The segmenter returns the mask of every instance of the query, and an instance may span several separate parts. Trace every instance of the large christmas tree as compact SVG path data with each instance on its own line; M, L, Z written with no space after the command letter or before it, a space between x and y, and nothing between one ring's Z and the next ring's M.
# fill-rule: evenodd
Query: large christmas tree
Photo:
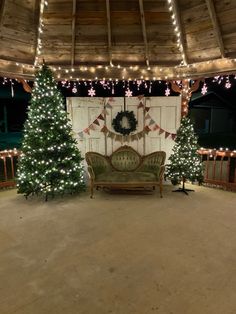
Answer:
M182 182L182 188L176 191L181 191L187 194L187 190L185 186L186 179L192 182L196 181L201 182L203 181L203 169L202 165L201 158L197 151L199 148L197 140L197 136L195 135L193 125L188 117L184 117L181 119L181 123L176 135L175 144L171 155L169 158L170 164L167 165L166 170L166 176L174 183L178 183Z
M51 70L44 64L36 75L31 101L28 114L28 118L24 127L24 135L22 145L22 155L19 161L18 168L18 193L23 193L26 197L31 194L44 195L47 201L48 195L71 193L84 190L83 169L81 162L82 160L80 152L76 146L76 142L72 137L72 128L63 105L63 98L54 80Z

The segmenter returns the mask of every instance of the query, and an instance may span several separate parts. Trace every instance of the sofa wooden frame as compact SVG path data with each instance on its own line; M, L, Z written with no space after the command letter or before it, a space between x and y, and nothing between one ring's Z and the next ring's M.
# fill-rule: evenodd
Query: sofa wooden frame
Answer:
M94 188L99 189L99 188L120 189L133 189L144 188L144 189L148 187L154 189L159 186L160 195L161 199L163 196L162 191L163 193L163 180L165 168L164 164L166 156L166 153L163 151L158 151L142 156L135 150L129 146L125 145L120 147L109 156L106 156L96 152L86 152L85 157L88 167L88 172L90 180L90 197L93 198L93 194ZM95 176L91 162L90 158L90 154L96 155L100 157L105 158L113 170L120 171L112 163L111 161L113 154L114 154L123 150L128 150L126 149L134 151L139 157L140 163L132 170L134 171L141 167L145 159L160 152L163 156L163 162L160 166L159 181L139 182L130 182L126 183L122 182L116 182L96 181ZM122 176L122 172L121 170L121 174ZM131 172L133 171L128 171Z

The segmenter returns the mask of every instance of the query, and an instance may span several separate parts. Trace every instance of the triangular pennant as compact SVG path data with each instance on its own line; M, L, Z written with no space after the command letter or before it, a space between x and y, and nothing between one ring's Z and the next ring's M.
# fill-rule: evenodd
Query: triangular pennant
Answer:
M145 126L144 131L147 135L151 130L149 127L150 126Z
M140 109L138 108L143 108L144 106L145 105L141 102L140 102L137 108Z
M167 137L172 133L170 133L166 131L165 134L165 138L169 138Z
M145 117L145 120L151 119L151 117L148 113Z
M89 135L90 135L90 131L89 128L87 128L83 130L84 132L85 133Z
M143 137L144 133L144 131L140 131L142 132L137 133L138 139L141 139Z
M90 131L91 130L96 130L95 126L92 124L89 126Z
M145 111L148 112L150 109L150 107L145 107Z
M112 97L109 97L108 100L108 102L114 102L116 100Z
M100 124L98 120L99 119L97 119L93 121L93 124L95 124L99 126L100 126Z
M101 130L101 132L106 133L108 132L108 130L106 126L104 125Z
M153 126L153 131L158 130L160 128L156 123L154 127Z
M85 137L84 136L83 131L79 132L78 131L78 136L81 138Z
M161 128L160 127L159 134L165 133L163 132L165 131Z
M110 109L113 107L109 104L111 103L107 103L105 106L105 108Z
M102 114L100 114L97 119L104 120L104 118Z
M137 96L138 99L141 100L144 98L144 95L141 95Z
M102 113L105 115L109 115L108 111L105 109L103 109Z
M112 132L108 131L107 133L107 137L110 138L112 138Z
M152 118L149 123L149 125L151 125L155 124L155 122Z
M111 134L110 135L111 139L114 139L116 134L112 132L110 132Z
M171 134L172 141L173 140L175 140L176 136L176 134Z
M116 133L115 137L115 141L120 141L120 143L122 139L122 135L117 135Z

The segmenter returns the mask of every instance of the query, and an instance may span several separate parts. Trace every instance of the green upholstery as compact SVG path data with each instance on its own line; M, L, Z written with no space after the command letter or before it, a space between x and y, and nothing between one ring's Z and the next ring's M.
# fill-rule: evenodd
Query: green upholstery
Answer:
M104 156L95 152L87 152L85 156L88 166L88 170L91 182L91 198L93 194L93 187L107 187L112 188L113 186L121 188L136 187L144 187L148 186L152 188L159 184L160 188L160 193L162 198L162 182L164 171L164 164L166 155L165 152L159 151L142 157L132 148L128 146L122 146L110 156Z
M127 149L112 154L111 158L110 158L112 166L117 170L120 171L132 171L136 169L139 166L140 162L140 157L138 153L134 151Z
M145 156L143 162L139 168L138 167L138 171L148 172L155 173L157 177L158 178L159 178L160 172L160 166L164 164L165 160L165 152L159 151L161 152L155 152L149 155Z
M97 176L97 181L102 182L121 183L125 183L144 182L152 182L157 180L156 175L152 173L144 172L125 172L113 171L109 173L104 173Z

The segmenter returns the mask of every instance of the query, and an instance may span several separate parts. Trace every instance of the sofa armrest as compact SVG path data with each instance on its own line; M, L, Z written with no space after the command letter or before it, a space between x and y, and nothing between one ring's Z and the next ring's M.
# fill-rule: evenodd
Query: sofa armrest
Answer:
M162 180L165 169L164 163L165 161L166 153L162 151L157 151L152 153L151 153L143 157L143 161L139 168L138 167L138 171L144 171L154 173L156 174L158 180Z
M85 154L85 158L88 166L88 170L91 177L91 178L96 179L96 177L100 174L111 171L111 166L106 156L100 154L95 152L88 152Z
M93 180L95 179L95 175L92 167L90 166L88 166L88 171L90 179Z
M159 180L162 181L164 176L165 169L165 165L161 165L159 175Z

